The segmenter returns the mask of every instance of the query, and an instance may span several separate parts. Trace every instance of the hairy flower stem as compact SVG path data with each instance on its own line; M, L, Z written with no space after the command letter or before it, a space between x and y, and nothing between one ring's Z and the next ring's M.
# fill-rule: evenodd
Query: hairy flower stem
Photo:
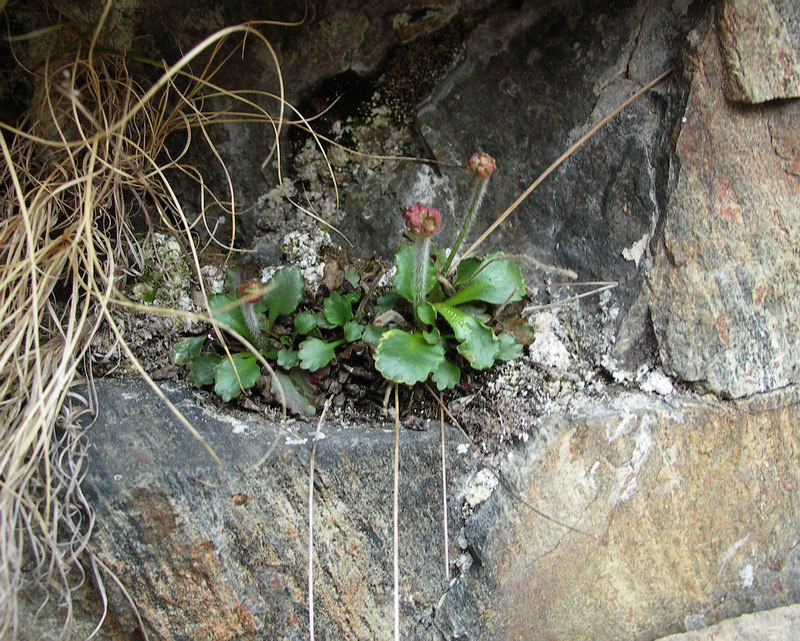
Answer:
M449 274L455 258L464 240L470 231L475 219L477 211L479 210L487 189L489 178L484 179L476 177L474 181L474 189L469 211L465 219L460 232L449 254L441 273L446 276ZM458 262L454 264L457 266Z
M426 236L416 236L414 242L414 250L413 261L414 265L412 287L413 285L413 303L415 310L426 298L430 248L430 237Z
M255 339L255 345L260 348L263 346L264 338L262 330L259 324L259 320L253 304L242 300L240 304L244 321L253 338Z

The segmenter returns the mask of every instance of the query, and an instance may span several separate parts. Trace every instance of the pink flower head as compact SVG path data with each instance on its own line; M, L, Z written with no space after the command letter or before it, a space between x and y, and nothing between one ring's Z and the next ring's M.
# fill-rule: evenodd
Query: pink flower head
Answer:
M237 291L239 297L244 303L253 304L257 302L261 299L262 289L259 283L256 279L250 279L239 287Z
M431 237L438 229L441 222L441 217L438 210L426 207L420 203L417 203L404 211L403 216L410 230L414 235L422 237Z
M466 169L476 177L482 180L488 179L489 177L496 168L496 163L495 159L485 152L472 154Z

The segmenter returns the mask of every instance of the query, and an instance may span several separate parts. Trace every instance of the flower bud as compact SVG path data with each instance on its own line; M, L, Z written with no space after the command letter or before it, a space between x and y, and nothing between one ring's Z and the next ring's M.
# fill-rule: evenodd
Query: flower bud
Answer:
M402 214L410 231L415 235L421 237L431 237L438 229L441 222L441 217L438 210L426 207L420 203L418 203L405 210Z
M250 279L239 287L237 291L238 295L243 302L249 304L254 304L260 300L262 293L262 289L259 283L256 279Z
M473 154L468 163L466 169L477 178L483 180L487 180L492 173L496 168L496 163L495 159L485 152Z

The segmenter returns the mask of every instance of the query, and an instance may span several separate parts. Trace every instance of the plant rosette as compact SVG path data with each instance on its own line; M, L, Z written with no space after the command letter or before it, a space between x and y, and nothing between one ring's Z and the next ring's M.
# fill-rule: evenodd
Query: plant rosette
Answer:
M442 252L431 246L429 240L441 222L438 212L426 208L419 203L403 212L414 244L402 246L395 256L395 272L393 283L396 293L410 304L417 330L413 332L394 327L382 335L374 354L376 369L389 381L411 385L431 379L439 390L451 389L459 382L461 374L460 362L465 362L474 370L486 370L499 360L511 360L521 354L521 346L513 335L506 333L496 334L489 325L488 306L500 307L521 300L525 293L525 287L518 264L500 253L482 259L470 258L458 263L450 295L446 295L441 284L445 276L430 255L441 256ZM435 220L435 224L424 224L425 219Z
M301 414L314 415L313 392L302 372L314 373L330 365L342 350L353 344L376 345L384 329L363 323L363 312L356 312L353 308L362 295L357 276L352 268L348 268L350 291L334 291L322 301L322 309L299 309L305 293L305 284L300 270L294 267L283 267L264 284L251 280L237 287L231 285L229 293L209 296L209 305L212 317L225 334L241 336L259 351L261 356L276 365L271 389L274 394L281 392L290 408ZM187 338L174 345L170 352L171 361L189 367L188 380L198 386L213 386L214 391L223 401L228 402L254 386L261 379L261 369L255 354L228 349L226 353L206 336ZM235 273L232 282L238 280Z

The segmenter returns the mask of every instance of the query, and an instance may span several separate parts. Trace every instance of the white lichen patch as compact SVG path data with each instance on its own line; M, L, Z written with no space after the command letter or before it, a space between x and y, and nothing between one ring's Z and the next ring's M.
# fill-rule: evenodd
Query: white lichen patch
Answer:
M293 231L284 236L281 244L281 248L289 264L296 266L300 269L308 289L313 295L318 291L322 281L325 264L321 255L322 250L331 244L330 234L314 227L311 231Z
M629 248L624 248L622 251L622 255L624 259L634 262L636 266L638 266L650 240L650 234L645 234Z
M143 245L142 250L143 272L138 281L130 287L129 292L131 299L142 304L194 312L196 308L192 294L194 280L179 243L173 237L160 233L153 233L152 241Z
M207 294L222 294L224 291L224 286L227 274L227 270L223 267L214 265L206 265L201 267L200 271L205 285Z
M466 513L472 512L477 506L489 499L492 494L499 483L498 479L488 468L483 468L475 474L470 483L465 494L463 508Z
M570 352L560 338L564 334L564 330L556 316L549 312L543 312L532 319L531 323L535 331L534 341L529 348L530 357L535 363L558 370L567 371L570 366Z
M674 391L674 387L671 381L663 372L657 371L650 371L640 384L640 390L650 393L655 393L664 396L672 394Z

